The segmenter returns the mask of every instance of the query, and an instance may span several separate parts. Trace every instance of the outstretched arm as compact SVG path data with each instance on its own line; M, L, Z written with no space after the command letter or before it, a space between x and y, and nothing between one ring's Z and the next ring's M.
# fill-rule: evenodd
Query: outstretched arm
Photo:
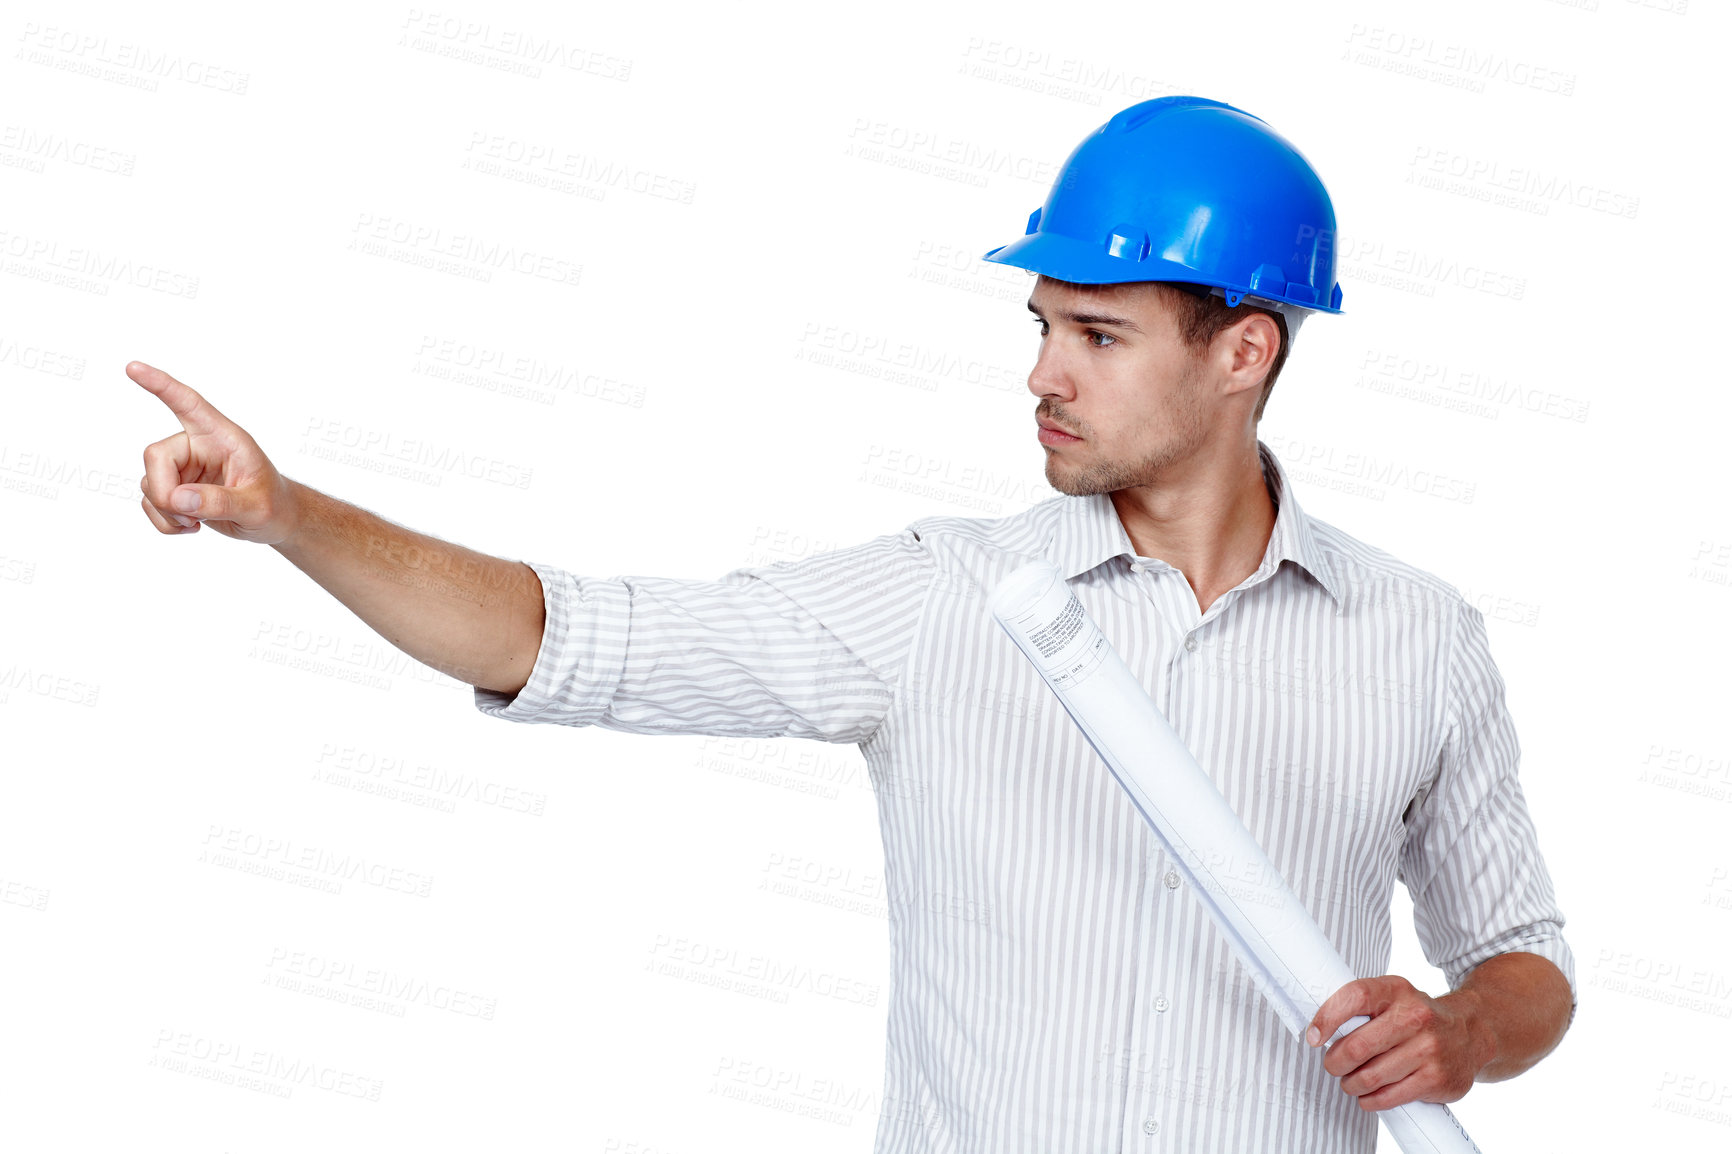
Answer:
M196 533L203 524L228 537L271 545L391 643L423 663L478 687L514 694L526 684L541 644L545 606L539 578L528 565L483 554L409 530L280 475L250 435L188 386L136 360L125 367L130 378L163 401L180 422L182 430L144 449L143 510L159 531L170 536Z
M1308 1030L1307 1042L1317 1047L1353 1016L1366 1015L1372 1019L1331 1046L1324 1061L1325 1070L1340 1078L1342 1091L1356 1096L1362 1109L1380 1110L1414 1101L1447 1102L1462 1098L1476 1081L1499 1081L1519 1075L1555 1048L1567 1028L1573 1006L1569 982L1554 963L1534 953L1512 952L1494 956L1473 969L1455 991L1432 999L1398 976L1371 978L1348 983L1323 1003Z

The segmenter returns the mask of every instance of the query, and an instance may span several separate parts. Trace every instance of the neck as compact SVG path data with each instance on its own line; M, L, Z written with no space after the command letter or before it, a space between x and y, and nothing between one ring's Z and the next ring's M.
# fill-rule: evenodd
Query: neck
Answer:
M1137 554L1161 560L1184 573L1203 613L1219 596L1238 585L1261 565L1277 516L1264 479L1255 437L1220 449L1208 448L1172 466L1155 482L1111 492L1111 498Z

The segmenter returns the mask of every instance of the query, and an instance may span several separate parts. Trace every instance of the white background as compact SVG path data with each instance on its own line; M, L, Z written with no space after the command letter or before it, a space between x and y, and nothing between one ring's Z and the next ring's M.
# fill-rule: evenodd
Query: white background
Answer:
M1721 13L1697 0L1489 0L1442 9L1369 4L824 6L471 4L434 14L400 5L27 5L8 14L0 96L0 399L0 1145L21 1150L870 1150L881 1083L887 967L876 809L856 749L507 725L474 712L468 688L408 662L272 551L216 536L160 537L136 504L142 448L177 426L121 369L137 357L179 376L250 430L286 473L416 528L484 550L590 573L704 576L858 542L932 513L1008 514L1045 496L1024 377L1036 346L1021 275L976 259L1017 236L1073 144L1122 106L1192 92L1252 110L1298 144L1326 179L1340 216L1345 313L1306 326L1263 422L1308 511L1454 582L1484 610L1524 745L1523 778L1577 955L1582 1007L1561 1050L1516 1082L1477 1087L1456 1111L1487 1152L1551 1148L1721 1149L1731 1136L1732 751L1725 711L1732 535L1720 496L1724 402ZM335 893L308 887L302 857L367 864ZM1399 907L1395 969L1440 992ZM227 1081L251 1063L276 1072L259 1091Z

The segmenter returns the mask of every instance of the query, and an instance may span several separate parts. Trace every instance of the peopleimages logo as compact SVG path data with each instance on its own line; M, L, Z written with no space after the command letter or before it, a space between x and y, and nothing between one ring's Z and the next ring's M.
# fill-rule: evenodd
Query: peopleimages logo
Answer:
M1333 248L1337 256L1339 270L1389 286L1434 296L1437 285L1447 285L1512 300L1525 298L1526 278L1451 257L1435 256L1414 248L1389 246L1380 240L1358 238L1332 230L1320 230L1311 225L1302 225L1296 234L1296 245L1314 248L1320 259Z
M189 58L176 51L160 50L123 40L111 42L110 37L28 21L17 38L21 45L17 59L153 92L158 90L160 80L169 80L232 95L245 96L251 74Z
M1432 470L1416 468L1395 460L1380 458L1372 454L1271 434L1269 444L1284 460L1291 461L1294 476L1341 491L1382 501L1390 490L1401 490L1465 504L1472 503L1476 494L1476 483Z
M1562 203L1612 216L1635 219L1640 205L1640 197L1522 165L1510 165L1498 159L1420 145L1411 160L1407 182L1438 190L1454 192L1498 204L1546 214L1551 204Z
M1496 50L1437 40L1431 36L1356 22L1350 29L1343 58L1354 63L1483 93L1487 82L1499 82L1559 96L1573 96L1577 74L1541 66Z
M314 456L346 463L356 463L369 458L380 463L389 463L426 471L409 479L424 480L430 476L437 485L444 475L454 474L526 490L534 477L532 468L416 438L406 438L389 429L372 429L339 421L329 421L315 417L308 420L302 451Z
M1456 366L1435 358L1419 357L1377 348L1368 348L1363 356L1355 387L1495 421L1503 412L1520 412L1583 424L1587 422L1591 402L1550 390L1527 386L1506 377L1467 366Z
M160 1028L148 1066L288 1098L296 1088L320 1089L337 1095L377 1102L382 1095L382 1080L295 1055L251 1046L232 1039L211 1038L188 1031Z
M110 285L122 284L187 300L197 299L200 280L188 273L145 262L93 247L64 246L56 239L0 230L0 254L14 261L7 266L8 272L41 282L106 296Z
M583 264L553 254L484 238L471 233L449 232L443 228L362 211L351 231L349 250L489 282L493 271L510 271L551 283L575 287L581 280Z
M887 121L856 117L844 154L984 188L990 176L1006 176L1049 188L1058 173L1058 163L1050 158L996 147L988 148L970 141L925 129L913 129Z

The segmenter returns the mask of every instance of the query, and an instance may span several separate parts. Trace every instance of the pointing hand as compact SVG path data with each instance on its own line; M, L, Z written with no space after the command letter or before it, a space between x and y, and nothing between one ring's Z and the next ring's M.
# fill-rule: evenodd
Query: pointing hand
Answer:
M124 369L130 378L163 401L179 420L183 430L148 446L144 451L145 474L141 481L143 510L160 532L171 535L196 532L201 522L229 537L265 544L278 544L292 535L298 521L298 509L294 491L247 432L218 411L196 391L158 369L135 360Z

